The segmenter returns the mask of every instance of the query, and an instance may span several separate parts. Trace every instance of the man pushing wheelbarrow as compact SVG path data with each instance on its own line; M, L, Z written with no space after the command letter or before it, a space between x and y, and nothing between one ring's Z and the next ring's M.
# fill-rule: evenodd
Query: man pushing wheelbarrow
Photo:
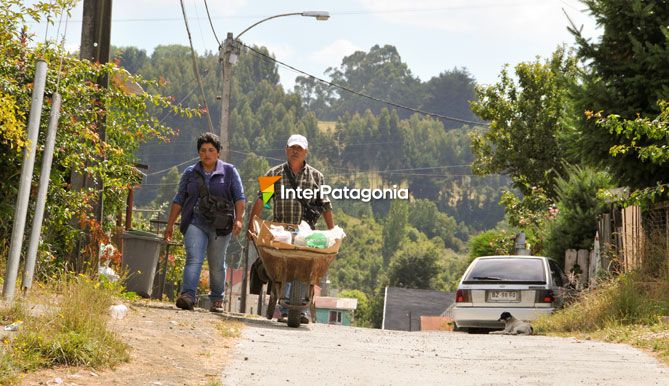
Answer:
M322 214L328 229L334 228L331 204L328 197L319 194L324 183L323 174L305 162L309 151L307 139L303 136L295 134L288 139L285 149L287 161L270 169L264 176L259 178L261 185L259 195L250 213L248 225L248 238L254 241L259 253L259 259L254 266L265 281L269 281L268 290L271 294L268 306L268 318L272 318L275 302L279 302L281 313L280 321L287 321L292 328L309 322L307 308L312 308L314 287L327 272L329 265L334 259L338 250L341 240L330 247L318 248L297 246L275 240L270 229L271 223L263 221L257 218L263 208L273 208L273 221L284 227L283 231L294 232L303 220L313 229ZM314 321L316 316L312 311L311 316ZM293 282L303 284L291 286ZM261 261L264 267L257 267Z

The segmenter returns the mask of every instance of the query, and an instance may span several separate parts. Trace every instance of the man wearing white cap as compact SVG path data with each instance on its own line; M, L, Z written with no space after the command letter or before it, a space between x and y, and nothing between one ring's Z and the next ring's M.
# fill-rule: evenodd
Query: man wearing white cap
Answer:
M282 176L275 184L275 193L272 199L273 221L283 223L298 224L305 219L313 229L321 213L329 230L334 226L331 203L327 197L317 197L310 200L298 199L294 197L280 197L281 187L285 190L294 190L298 188L309 190L319 189L324 183L324 178L322 173L305 162L308 151L308 141L303 135L295 134L289 137L285 149L287 161L270 169L264 176ZM252 219L259 214L263 207L261 191L250 213L248 224L248 229L253 229ZM304 315L301 319L301 323L308 323L308 318ZM287 313L287 309L282 309L282 321ZM290 287L286 285L286 294Z

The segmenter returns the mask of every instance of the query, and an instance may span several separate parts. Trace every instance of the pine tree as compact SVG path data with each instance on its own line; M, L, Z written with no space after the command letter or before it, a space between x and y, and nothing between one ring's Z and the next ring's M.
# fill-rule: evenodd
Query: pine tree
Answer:
M585 4L603 32L601 37L594 41L585 38L578 30L572 29L578 48L578 56L587 66L575 91L577 111L600 112L604 115L616 114L625 119L633 119L638 115L643 117L656 115L659 111L657 101L669 98L669 0L584 0ZM669 164L661 167L640 162L637 152L631 151L614 159L610 154L611 148L617 145L626 145L630 140L597 124L594 119L588 119L589 114L582 114L576 142L583 157L593 163L609 167L621 183L637 188L653 185L669 174ZM638 140L644 143L653 142L648 137L642 137Z

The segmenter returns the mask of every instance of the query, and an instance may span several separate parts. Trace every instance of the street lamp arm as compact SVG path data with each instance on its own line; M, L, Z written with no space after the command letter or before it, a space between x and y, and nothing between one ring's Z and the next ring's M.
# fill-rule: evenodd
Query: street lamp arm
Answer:
M297 16L314 17L318 20L327 20L329 17L329 13L324 11L306 11L302 12L297 12L281 14L276 15L268 17L257 22L253 24L244 30L235 37L238 39L246 32L259 24L269 20L281 17L290 16Z
M300 15L303 13L301 12L292 12L294 13L289 13L276 15L263 19L253 24L244 30L235 37L238 39L246 32L259 24L260 24L266 21L276 18L288 16Z

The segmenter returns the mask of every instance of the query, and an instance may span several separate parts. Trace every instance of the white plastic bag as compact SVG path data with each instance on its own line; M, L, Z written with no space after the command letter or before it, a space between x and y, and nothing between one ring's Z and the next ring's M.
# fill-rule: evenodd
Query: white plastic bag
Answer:
M99 266L98 273L99 271L99 275L104 276L111 282L115 282L119 279L119 275L110 267L109 266L110 262L111 261L107 260L104 265Z
M122 304L120 304L116 305L110 306L109 312L111 317L115 319L123 319L127 314L128 310L127 306L126 306Z
M270 225L269 229L272 235L273 235L274 241L283 242L283 243L292 244L292 235L290 231L286 230L285 230L283 226L271 225Z
M306 237L310 236L314 231L311 228L305 221L302 221L298 226L298 230L294 240L294 244L297 245L302 246L306 246Z
M320 231L327 237L328 243L328 248L333 246L336 242L336 240L341 239L343 239L346 235L342 228L338 226L336 226L332 228L332 229L324 231Z
M295 245L306 246L307 244L305 240L306 238L314 233L320 233L327 237L328 242L327 247L329 248L333 246L336 242L336 240L344 238L346 235L341 227L337 226L329 230L312 230L308 224L303 220L298 227L298 232L295 238L294 243Z

